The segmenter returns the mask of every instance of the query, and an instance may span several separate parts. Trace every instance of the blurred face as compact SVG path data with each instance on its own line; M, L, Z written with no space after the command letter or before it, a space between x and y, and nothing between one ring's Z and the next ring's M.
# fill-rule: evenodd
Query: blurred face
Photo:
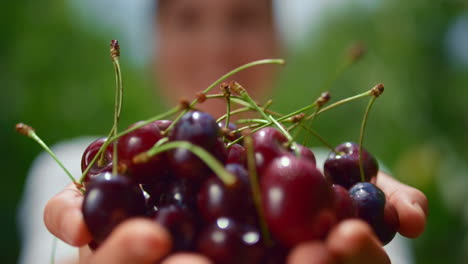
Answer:
M254 60L274 57L278 55L278 45L271 15L270 0L166 0L160 4L157 21L159 30L156 62L156 74L162 83L163 93L174 104L181 98L193 99L197 92L201 91L221 76L236 67ZM242 84L255 99L259 99L266 94L271 84L275 66L269 65L250 69L230 78ZM223 100L210 100L199 106L203 110L208 111L216 116L225 112L225 104ZM219 89L215 88L214 92L218 93Z

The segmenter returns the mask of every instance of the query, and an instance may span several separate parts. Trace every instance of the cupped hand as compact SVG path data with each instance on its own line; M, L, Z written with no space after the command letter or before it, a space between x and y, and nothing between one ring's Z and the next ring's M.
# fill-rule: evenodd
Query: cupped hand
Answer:
M92 239L84 222L81 207L83 196L74 186L70 185L50 200L45 208L44 219L46 225L50 232L65 242L73 246L80 247L80 264L111 263L121 264L128 263L154 263L163 259L163 264L181 264L185 263L204 264L211 262L200 254L180 253L166 257L170 251L171 245L171 239L169 233L161 226L147 219L139 218L126 221L117 227L107 240L94 252L89 251L87 245ZM293 249L288 258L288 264L343 263L349 264L356 263L390 263L389 258L369 226L360 220L353 219L341 222L330 233L325 241L314 241L302 244ZM426 198L422 192L399 182L386 174L379 173L376 185L386 193L388 201L394 205L398 213L400 222L399 233L413 239L423 233L425 227L428 207Z
M390 263L390 259L382 247L382 245L368 225L360 220L353 219L341 222L333 229L324 242L314 242L304 243L296 247L289 256L288 261L289 264L322 264L343 263L350 264L357 263L361 264L382 263ZM396 208L399 218L400 226L398 232L402 235L411 238L415 238L422 234L425 228L428 211L428 204L426 196L420 191L404 184L389 176L381 172L378 173L376 185L384 191L387 197L387 202L389 202Z

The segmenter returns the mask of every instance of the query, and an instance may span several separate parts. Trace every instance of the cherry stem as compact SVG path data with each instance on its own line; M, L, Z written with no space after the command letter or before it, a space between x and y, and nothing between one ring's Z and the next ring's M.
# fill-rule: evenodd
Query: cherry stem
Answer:
M236 83L233 84L237 87L233 88L238 91L242 98L246 101L251 104L251 105L263 118L271 123L272 123L285 135L288 140L288 146L290 146L293 141L292 137L286 129L275 119L274 119L272 115L267 115L263 109L252 99L248 93L240 84ZM285 119L286 116L284 116L278 119Z
M215 172L215 173L226 186L230 186L236 182L236 178L232 174L225 170L222 164L207 151L204 149L187 141L173 141L168 143L160 145L156 144L149 150L145 152L141 153L134 157L133 162L138 163L143 163L155 155L168 150L178 148L183 148L188 150L194 154L198 157L211 169Z
M378 96L383 92L383 84L379 84L372 88L371 91L372 96L371 99L370 99L365 111L361 126L359 142L359 162L361 181L364 182L365 180L364 170L363 165L363 155L362 155L364 139L364 135L365 129L367 124L368 116L373 105Z
M52 150L48 147L36 133L33 128L25 124L21 123L20 123L16 125L16 129L19 133L32 139L42 147L55 161L63 170L78 189L83 192L83 190L78 186L81 186L72 175L70 172L58 158Z
M258 65L269 64L278 64L282 65L286 62L282 59L261 59L263 60L259 60L248 63L238 67L238 68L232 70L219 78L204 90L201 92L206 95L209 92L215 87L223 81L237 73L244 70ZM167 134L182 116L189 111L188 109L184 109L168 128L163 132L163 135L167 135ZM197 97L190 103L189 108L190 109L194 107L198 102L199 98Z
M253 199L260 219L260 226L263 237L267 246L271 245L271 238L265 219L264 213L262 205L261 193L258 178L255 161L255 157L252 137L249 135L244 138L244 144L246 148L247 152L247 166Z
M269 118L278 128L286 137L288 141L287 146L290 147L294 140L290 133L289 133L286 128L275 119L270 115L269 114Z
M148 124L157 120L164 119L168 117L173 115L179 111L179 107L175 107L164 113L157 115L142 122L123 131L112 137L107 139L105 143L103 144L104 146L107 142L107 146L112 142L119 138L144 126ZM93 158L83 173L80 179L80 183L84 182L85 177L88 173L97 160L99 156L101 156L105 149L105 148L101 147L98 152Z
M322 113L334 108L338 106L355 100L368 96L372 95L372 90L369 90L365 92L348 98L343 99L332 104L326 107L324 107L319 111L315 114L315 113L307 117L306 120L308 120L312 118L314 118Z
M223 91L225 95L226 103L226 117L225 126L224 126L227 130L229 127L229 125L231 113L231 103L230 96L231 98L231 93L230 89L228 85L222 85L222 89L224 89L224 91Z
M114 65L115 74L116 80L116 89L114 111L114 123L112 128L112 132L113 136L117 135L119 121L122 108L123 100L123 85L119 60L120 54L120 47L117 40L112 40L110 46L111 58ZM118 142L116 139L113 143L113 162L112 173L115 175L118 171ZM101 147L103 148L105 144ZM104 157L104 155L101 156Z
M308 127L303 124L300 124L301 128L302 128L306 131L314 136L324 145L332 151L338 154L335 150L333 146L330 144L314 130L312 128Z

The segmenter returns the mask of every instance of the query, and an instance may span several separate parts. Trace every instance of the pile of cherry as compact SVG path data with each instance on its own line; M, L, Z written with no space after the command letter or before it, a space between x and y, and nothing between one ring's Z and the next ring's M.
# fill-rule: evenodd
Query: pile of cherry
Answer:
M246 139L227 148L226 142L240 136L228 131L209 114L197 111L189 111L171 126L172 121L160 120L145 125L119 138L117 142L118 173L112 173L113 144L109 144L100 161L94 164L84 180L85 196L82 208L86 224L94 239L93 246L100 246L119 223L133 217L147 217L164 226L171 233L173 241L172 251L193 251L201 253L217 263L283 263L289 249L301 242L325 238L330 229L340 221L349 218L360 218L369 224L384 245L392 240L399 226L397 211L391 204L386 202L385 194L374 184L378 169L377 161L365 150L359 156L359 145L352 143L341 144L330 153L323 167L324 175L317 168L314 153L308 148L297 143L289 144L287 139L276 127L266 127L251 134L251 148L245 146ZM203 149L214 157L235 180L227 184L203 161L189 149L181 147L162 152L148 158L143 162L135 157L159 143L163 144L180 141L188 142ZM84 171L107 139L102 138L93 142L84 152L81 165ZM161 132L171 127L167 136ZM362 173L359 165L362 158ZM363 172L365 182L361 181Z

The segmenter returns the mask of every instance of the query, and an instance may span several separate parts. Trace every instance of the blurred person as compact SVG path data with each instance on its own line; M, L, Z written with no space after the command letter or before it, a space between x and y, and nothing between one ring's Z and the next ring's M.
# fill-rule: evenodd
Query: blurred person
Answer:
M250 1L246 0L159 0L155 22L157 26L154 67L154 74L161 83L161 91L171 104L176 104L181 97L191 97L222 75L237 66L257 59L279 57L281 49L281 43L276 29L271 0ZM79 263L154 263L167 254L170 247L170 236L164 228L144 219L129 220L118 227L101 247L92 254L86 245L92 240L84 224L81 212L82 196L73 186L69 186L50 200L45 208L44 217L46 225L50 232L66 243L75 247L80 247ZM389 263L389 257L367 225L357 220L349 220L341 223L332 230L326 241L305 243L292 250L288 263ZM394 204L399 214L401 225L400 234L410 237L417 237L423 232L426 219L427 203L424 195L417 190L402 184L383 173L379 173L377 185L389 195L389 201ZM68 180L52 161L41 155L32 167L22 213L25 218L31 207L42 215L43 206L36 206L41 202L45 203ZM254 98L261 98L268 94L268 89L274 81L275 69L269 65L245 71L233 77L247 88ZM82 138L58 145L55 150L59 156L75 175L81 175L79 167L82 152L93 139L89 138ZM37 262L37 254L30 253L49 244L47 233L33 234L40 223L32 216L33 225L25 225L25 234L31 232L31 238L26 241L22 259L23 263ZM166 259L167 263L208 263L207 259L200 255L179 253ZM225 111L224 101L210 101L200 105L201 109L217 116ZM40 182L50 182L51 190L33 188ZM71 252L69 248L58 252L60 258L65 258ZM38 252L48 259L48 251ZM75 262L77 256L68 259Z

